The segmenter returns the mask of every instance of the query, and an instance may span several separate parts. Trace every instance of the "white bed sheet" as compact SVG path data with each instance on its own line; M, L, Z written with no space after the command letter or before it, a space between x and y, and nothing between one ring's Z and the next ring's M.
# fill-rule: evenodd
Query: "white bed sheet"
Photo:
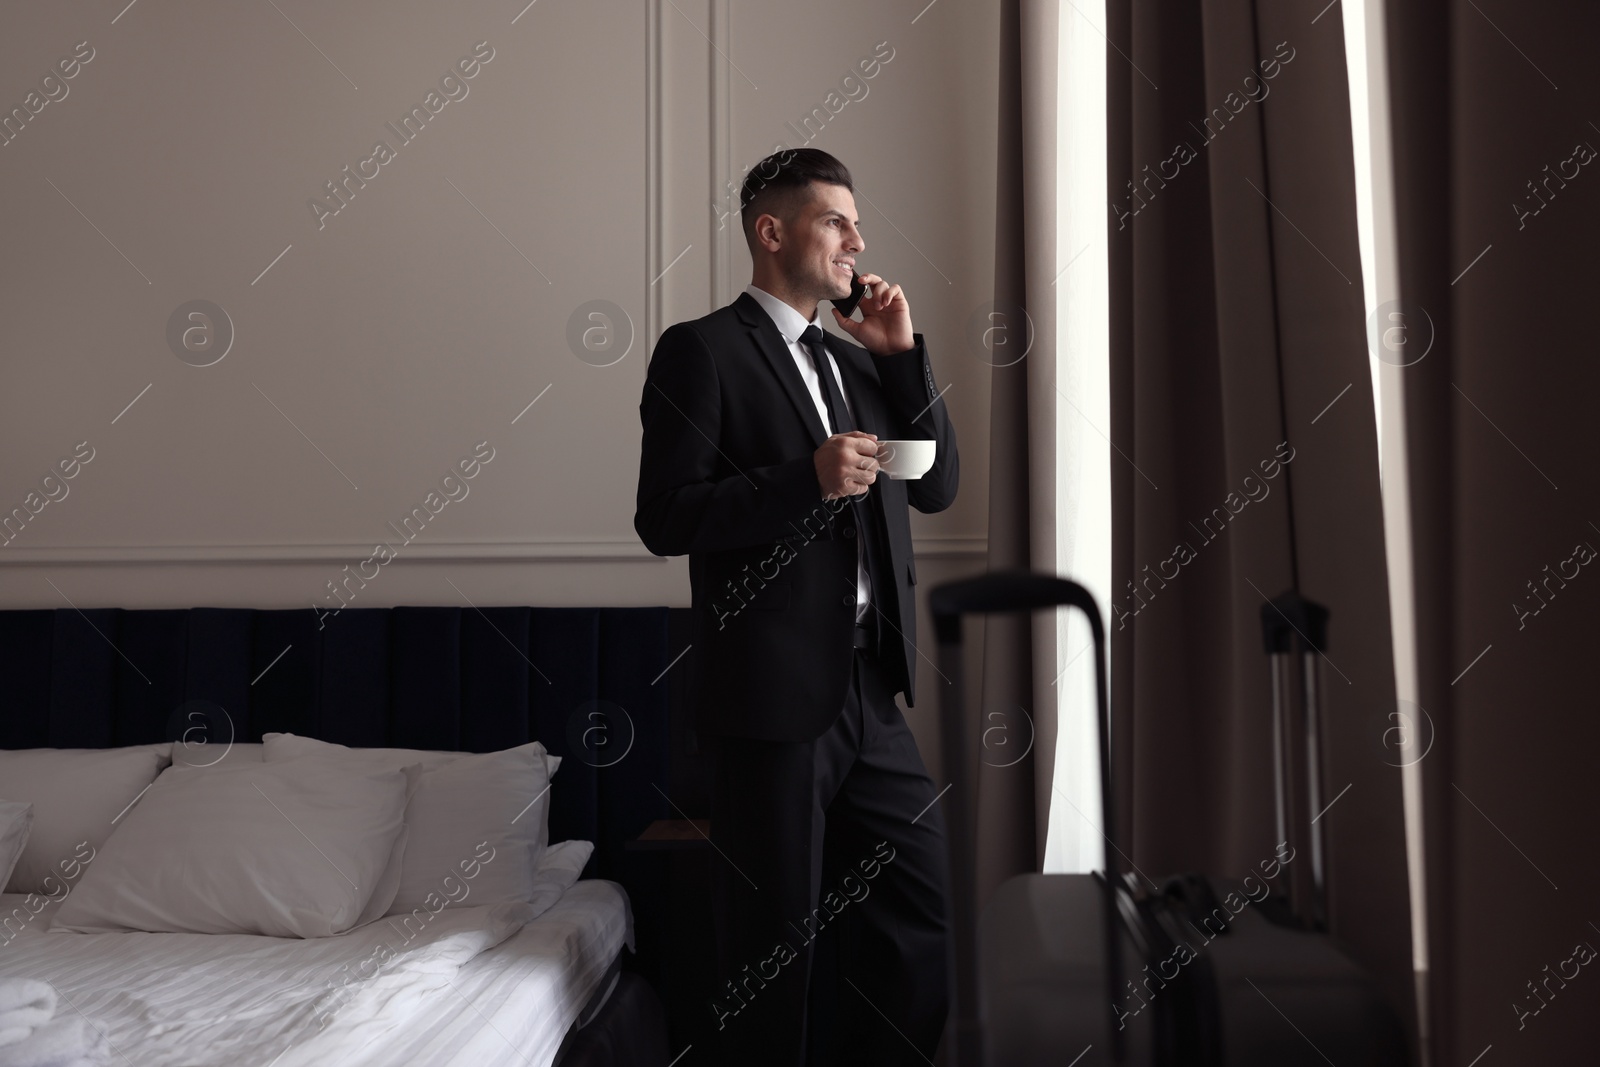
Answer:
M0 976L38 978L52 982L60 995L59 1011L82 1013L116 1049L110 1061L152 1067L296 1067L311 1064L491 1067L520 1063L548 1067L563 1037L621 947L634 945L631 909L622 886L605 880L577 881L542 915L522 904L446 909L409 935L395 931L395 916L334 937L301 940L242 935L47 932L52 904L30 922L9 921L0 942ZM0 918L27 913L22 895L0 894ZM395 950L385 960L379 945Z
M626 892L613 881L591 880L577 882L546 912L508 940L476 957L452 979L443 999L393 1034L376 1051L372 1063L416 1064L420 1067L549 1067L564 1036L623 947L634 948L633 920Z

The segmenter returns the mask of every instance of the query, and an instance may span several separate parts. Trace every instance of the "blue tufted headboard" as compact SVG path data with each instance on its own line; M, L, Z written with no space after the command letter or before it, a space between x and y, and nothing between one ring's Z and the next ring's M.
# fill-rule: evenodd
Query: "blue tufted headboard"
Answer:
M597 844L583 877L610 878L628 887L640 923L662 896L664 871L622 848L654 819L672 817L669 693L680 693L689 658L669 647L669 608L396 607L346 610L320 618L313 609L0 610L0 748L95 748L178 740L199 724L207 741L259 741L264 732L284 731L350 745L490 752L536 740L564 760L551 786L550 841L582 838ZM671 609L674 629L681 629L683 609Z

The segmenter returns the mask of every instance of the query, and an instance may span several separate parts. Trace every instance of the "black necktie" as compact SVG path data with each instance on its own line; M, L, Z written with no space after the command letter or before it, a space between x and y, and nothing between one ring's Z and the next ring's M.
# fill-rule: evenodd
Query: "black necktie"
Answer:
M817 325L809 325L799 339L811 357L817 371L833 434L845 433L855 429L828 360L825 355L824 333Z
M878 634L881 649L883 628L878 622L882 612L889 610L889 604L878 592L886 586L881 576L889 574L887 567L887 540L880 541L881 530L877 521L877 509L869 504L870 488L868 492L850 497L858 535L864 538L863 546L869 578L869 612L866 624ZM833 434L845 433L855 429L826 354L823 331L817 325L809 325L798 340L810 355L820 382Z

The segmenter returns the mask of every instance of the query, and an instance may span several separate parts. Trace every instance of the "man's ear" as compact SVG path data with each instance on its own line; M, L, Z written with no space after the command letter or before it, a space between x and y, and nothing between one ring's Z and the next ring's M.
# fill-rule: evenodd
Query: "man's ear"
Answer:
M756 220L755 231L758 242L770 252L777 251L783 237L782 228L782 221L770 213L764 213Z

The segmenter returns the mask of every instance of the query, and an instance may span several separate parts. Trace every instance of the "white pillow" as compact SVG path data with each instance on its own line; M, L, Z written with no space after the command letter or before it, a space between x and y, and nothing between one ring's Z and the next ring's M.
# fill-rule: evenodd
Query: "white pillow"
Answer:
M238 743L215 746L195 745L185 749L180 743L173 746L174 766L185 772L202 771L218 766L264 762L265 743ZM404 853L408 842L409 828L404 825L395 840L383 872L372 895L355 925L359 927L387 914L400 885ZM407 775L406 796L407 802L418 787L425 760L394 763Z
M170 743L172 768L183 773L205 771L215 767L264 763L264 744L243 742L195 742L179 741ZM396 837L383 873L355 925L359 927L386 914L399 888L404 852L408 837L408 830L403 825L400 834ZM401 768L407 775L407 796L408 800L420 780L421 767L411 764Z
M171 766L187 769L207 769L217 766L264 762L264 745L260 743L230 743L226 742L190 743L177 742L172 744Z
M249 933L283 937L316 937L341 933L356 925L379 886L402 828L409 776L400 768L355 768L338 761L315 757L274 763L219 765L202 772L180 768L164 772L105 845L56 914L51 929L90 932L129 930L211 933Z
M534 909L529 921L544 913L578 880L594 849L593 843L585 840L569 839L547 848L541 857L535 871L533 895L529 902Z
M263 743L255 746L237 744L235 748L258 748L263 750L263 758L279 759L294 758L300 755L336 753L351 754L358 758L375 760L385 765L402 765L418 762L425 774L457 759L475 755L489 755L447 750L426 750L402 748L367 747L351 747L287 733L270 732L263 735ZM540 751L543 751L548 775L553 777L563 758L549 754L540 743ZM267 750L276 754L266 757Z
M548 843L549 779L562 761L536 742L503 751L483 754L427 753L404 749L355 749L290 734L269 734L264 737L266 762L328 754L353 766L394 766L399 761L422 761L421 782L408 803L405 819L409 832L399 890L387 914L412 911L442 897L449 907L530 901L534 890L534 869Z
M79 861L92 857L124 817L124 813L170 761L171 743L107 749L46 749L0 750L0 799L31 802L33 822L28 841L6 885L6 892L60 894L62 882L77 872Z
M263 758L272 761L309 755L325 755L358 760L374 765L395 766L419 763L424 774L470 754L457 751L370 747L352 747L288 733L269 732L263 735Z
M25 847L32 827L32 807L30 803L19 801L0 801L0 886L8 880Z

